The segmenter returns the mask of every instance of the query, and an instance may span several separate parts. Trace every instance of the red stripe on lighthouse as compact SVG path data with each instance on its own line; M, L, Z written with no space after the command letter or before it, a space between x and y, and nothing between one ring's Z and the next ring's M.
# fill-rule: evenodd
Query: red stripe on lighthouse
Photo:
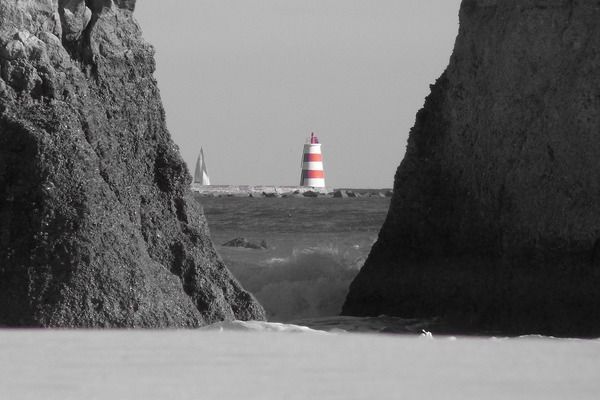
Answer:
M324 178L324 173L323 171L313 170L303 170L303 174L305 179L316 178Z
M305 153L307 154L304 154L304 162L315 162L322 161L322 154L309 153Z

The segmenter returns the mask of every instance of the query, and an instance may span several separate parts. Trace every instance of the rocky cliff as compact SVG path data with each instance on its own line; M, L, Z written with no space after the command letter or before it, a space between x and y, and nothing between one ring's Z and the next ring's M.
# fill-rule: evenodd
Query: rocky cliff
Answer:
M432 88L409 136L406 155L396 173L394 195L387 219L364 267L352 284L342 313L352 315L388 314L409 317L436 317L457 331L500 331L508 333L542 333L562 335L600 335L600 23L600 2L583 0L463 0L460 11L460 29L448 68Z
M144 42L137 24L132 16L136 0L0 0L0 326L104 327L192 327L224 319L263 319L264 311L231 275L213 248L200 205L189 197L190 176L165 126L165 118L155 79L152 47Z

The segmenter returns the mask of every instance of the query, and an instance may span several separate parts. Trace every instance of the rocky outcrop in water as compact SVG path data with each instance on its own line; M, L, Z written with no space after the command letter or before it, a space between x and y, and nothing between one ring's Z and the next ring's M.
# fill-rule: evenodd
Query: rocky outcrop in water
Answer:
M352 284L342 313L349 315L393 315L407 317L441 317L445 325L459 331L493 331L583 336L600 334L600 154L600 4L596 1L550 0L463 0L460 12L460 30L448 68L436 82L410 134L406 155L397 171L392 202L388 217L363 269Z
M167 130L154 72L153 48L142 40L140 30L132 16L135 0L0 0L0 326L108 327L191 327L225 319L263 319L264 311L249 293L233 278L213 248L200 205L189 197L190 176Z
M250 241L246 238L242 237L237 238L233 239L222 244L222 246L231 247L246 248L248 249L261 250L269 248L265 240L263 240L259 243Z

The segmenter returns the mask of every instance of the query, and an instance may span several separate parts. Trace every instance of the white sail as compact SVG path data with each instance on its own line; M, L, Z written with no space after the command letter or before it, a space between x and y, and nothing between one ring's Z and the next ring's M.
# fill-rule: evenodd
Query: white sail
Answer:
M197 160L194 177L194 183L201 185L210 185L210 179L207 172L206 164L202 147L200 153Z

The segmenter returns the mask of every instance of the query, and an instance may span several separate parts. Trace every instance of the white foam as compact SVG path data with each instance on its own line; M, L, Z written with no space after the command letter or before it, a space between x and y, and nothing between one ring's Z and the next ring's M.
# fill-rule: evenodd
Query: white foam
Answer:
M256 321L243 321L236 320L232 321L226 321L220 322L201 328L201 330L216 331L241 331L264 332L295 333L300 333L327 334L327 332L320 330L315 330L305 326L272 322Z

